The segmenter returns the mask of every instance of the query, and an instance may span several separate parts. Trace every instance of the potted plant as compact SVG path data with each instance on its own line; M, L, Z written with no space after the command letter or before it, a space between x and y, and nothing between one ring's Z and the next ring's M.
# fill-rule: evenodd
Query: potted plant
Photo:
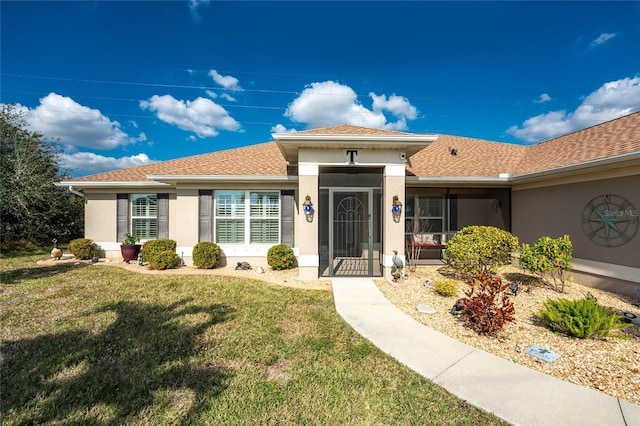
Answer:
M140 237L138 232L135 233L135 235L128 232L124 234L124 239L121 245L121 252L122 256L125 261L130 260L136 260L141 249L141 245L136 243L140 242Z

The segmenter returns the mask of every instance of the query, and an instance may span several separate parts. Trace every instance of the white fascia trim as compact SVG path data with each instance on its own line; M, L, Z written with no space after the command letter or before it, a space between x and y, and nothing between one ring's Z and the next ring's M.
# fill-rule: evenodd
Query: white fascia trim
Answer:
M404 177L406 176L406 172L405 165L403 164L387 164L384 168L384 176L387 177Z
M293 133L275 133L271 135L276 141L291 142L303 142L308 141L315 142L322 141L330 143L332 142L341 143L346 141L353 142L363 141L372 142L414 142L421 145L426 142L432 142L438 139L438 135L351 135L321 134L305 135L298 133Z
M298 267L319 267L319 256L317 255L299 255L297 258Z
M298 166L298 175L301 176L319 176L319 165L315 163L299 163Z
M142 181L120 182L116 181L94 182L89 181L87 182L83 181L83 182L64 181L54 184L57 186L72 186L78 188L102 188L125 187L166 187L170 185L164 183L156 182Z
M640 151L634 151L636 152L627 153L604 158L602 159L591 160L570 165L523 174L512 177L511 180L515 182L555 175L561 173L566 173L599 166L605 166L620 163L624 161L631 161L640 159Z
M573 270L590 274L628 281L640 284L640 268L626 266L589 260L585 259L573 258L571 262Z
M222 181L233 182L255 182L259 181L280 182L284 182L297 181L299 177L295 176L263 175L148 175L147 178L154 181L175 182L209 182L214 181L218 182Z
M407 176L407 182L432 183L454 183L458 184L463 183L492 183L497 184L510 182L513 179L510 174L502 174L498 177L468 177L446 176L426 177L428 176Z

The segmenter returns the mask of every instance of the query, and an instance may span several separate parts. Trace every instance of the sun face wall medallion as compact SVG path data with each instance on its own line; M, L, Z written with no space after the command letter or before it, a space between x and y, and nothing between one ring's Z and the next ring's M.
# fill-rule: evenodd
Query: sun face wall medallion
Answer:
M633 204L625 198L615 195L602 195L591 200L584 209L582 215L582 225L583 231L589 240L598 245L606 247L617 247L625 244L633 238L638 231L640 219L639 210L635 208Z

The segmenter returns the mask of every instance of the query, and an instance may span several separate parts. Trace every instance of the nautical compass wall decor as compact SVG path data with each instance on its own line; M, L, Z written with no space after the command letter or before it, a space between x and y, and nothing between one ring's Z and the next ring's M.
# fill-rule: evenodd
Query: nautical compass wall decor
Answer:
M639 210L635 208L633 204L625 198L615 195L602 195L591 200L584 209L582 215L582 227L585 234L592 242L598 245L606 247L617 247L625 244L633 238L638 231L640 219Z

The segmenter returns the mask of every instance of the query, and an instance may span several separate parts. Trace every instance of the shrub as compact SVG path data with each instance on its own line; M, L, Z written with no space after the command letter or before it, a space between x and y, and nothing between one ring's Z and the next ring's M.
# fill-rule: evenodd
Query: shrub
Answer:
M446 250L447 264L469 278L479 272L483 274L495 274L499 266L510 263L512 259L512 254L518 247L518 238L507 231L492 226L469 226L464 228L448 241Z
M470 287L469 291L465 291L466 298L463 299L463 308L461 313L476 331L481 334L496 335L504 326L508 322L515 322L515 310L513 304L505 292L510 283L503 283L499 277L492 277L478 272L475 278L465 281Z
M144 243L140 252L142 254L143 260L151 263L152 260L155 255L164 251L171 250L175 253L176 248L177 244L175 240L167 239L158 239L154 240L149 240Z
M586 298L577 300L560 299L555 300L549 299L544 303L544 309L539 313L539 317L555 332L560 332L575 337L583 339L592 338L604 338L609 336L611 331L616 330L621 330L631 325L624 323L621 316L615 314L608 308L598 305L595 300Z
M173 269L177 267L179 263L179 258L174 250L166 250L153 254L149 261L149 265L151 269L163 270L168 269Z
M291 247L285 244L273 245L268 251L267 256L268 265L275 270L280 270L289 269L293 267L295 259L294 253Z
M221 250L219 246L212 242L200 242L193 247L192 254L193 262L196 267L203 269L213 269L218 265L221 255Z
M568 235L566 235L561 238L555 239L545 236L538 239L532 247L524 243L520 251L520 267L537 275L546 283L557 291L564 292L566 283L565 272L571 270L572 266L570 261L572 257L573 247Z
M457 295L459 286L457 281L453 279L445 279L441 280L436 280L433 284L433 286L438 293L442 295L447 297L451 297Z
M97 245L90 239L81 238L70 241L69 246L69 251L74 254L77 259L84 260L92 259L97 253Z

